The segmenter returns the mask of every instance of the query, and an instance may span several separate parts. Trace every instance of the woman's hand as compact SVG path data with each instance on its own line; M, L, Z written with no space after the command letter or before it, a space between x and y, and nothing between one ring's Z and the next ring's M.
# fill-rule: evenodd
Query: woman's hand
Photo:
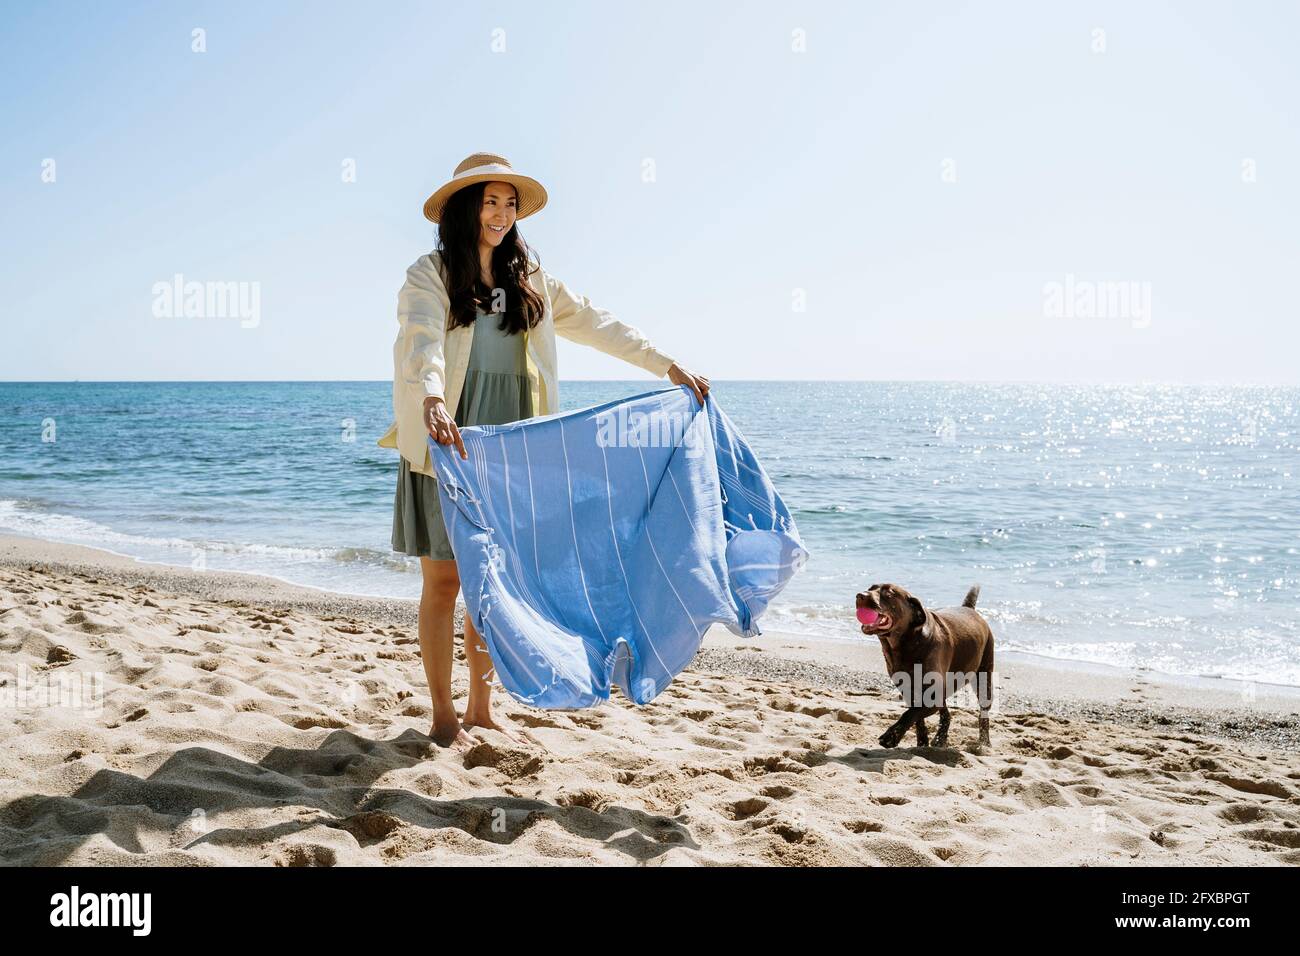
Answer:
M455 444L464 460L468 458L459 430L451 415L447 410L443 399L436 396L429 396L424 399L423 408L425 425L429 435L441 444Z
M673 384L680 385L684 384L691 388L702 406L709 390L709 381L705 376L693 374L675 362L668 370L668 378Z

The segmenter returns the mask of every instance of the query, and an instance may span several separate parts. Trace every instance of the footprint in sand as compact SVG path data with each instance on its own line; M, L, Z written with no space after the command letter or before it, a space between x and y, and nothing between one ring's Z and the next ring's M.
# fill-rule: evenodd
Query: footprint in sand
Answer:
M288 867L331 867L337 864L336 852L331 848L313 844L296 844L285 848L274 858L274 865Z
M64 624L74 626L82 632L90 634L99 634L121 629L116 626L108 623L101 619L88 614L80 610L78 610L64 619Z
M1269 808L1251 804L1233 804L1224 807L1215 812L1219 817L1232 824L1246 824L1275 818L1276 814Z
M883 831L883 824L877 821L867 820L850 820L843 823L844 827L854 834L874 833Z
M46 663L52 665L57 666L69 663L77 659L77 656L66 647L62 645L54 645L49 649L46 659Z
M543 761L540 755L518 748L502 746L488 741L485 741L474 746L464 754L463 764L466 769L473 769L479 767L488 767L498 771L513 779L517 779L535 774L542 769Z
M331 822L327 825L345 830L353 835L362 846L381 841L405 825L398 817L383 811L361 811L336 822Z
M1205 774L1207 778L1221 783L1231 788L1242 792L1284 798L1289 798L1293 796L1292 790L1283 783L1272 780L1258 780L1240 777L1229 773L1212 773Z
M807 767L784 756L768 756L766 757L753 757L745 759L743 766L746 773L753 776L784 772L797 773L807 772Z
M722 809L724 813L732 819L738 821L748 819L760 813L770 805L768 801L758 797L748 797L728 803Z
M289 721L295 729L306 730L319 728L332 729L340 729L348 727L348 723L337 718L326 716L309 716L299 718Z
M1238 838L1260 842L1275 847L1290 849L1300 848L1300 830L1257 828L1233 832Z

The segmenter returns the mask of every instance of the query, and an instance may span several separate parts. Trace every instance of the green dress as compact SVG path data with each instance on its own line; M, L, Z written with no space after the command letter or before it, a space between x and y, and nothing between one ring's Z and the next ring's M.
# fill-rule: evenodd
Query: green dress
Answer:
M499 330L500 320L496 315L477 310L466 377L453 418L458 427L489 424L503 424L532 417L531 392L526 363L526 341L524 333L512 334ZM436 478L413 471L403 456L399 463L391 544L394 551L438 560L453 560L454 553L446 532Z

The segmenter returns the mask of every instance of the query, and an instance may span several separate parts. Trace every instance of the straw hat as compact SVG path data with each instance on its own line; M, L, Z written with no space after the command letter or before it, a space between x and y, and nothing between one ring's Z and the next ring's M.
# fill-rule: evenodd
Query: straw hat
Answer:
M516 219L522 219L542 209L547 201L547 193L543 186L533 178L515 172L506 158L495 154L479 152L466 157L456 168L452 178L436 190L424 203L424 215L434 223L438 223L446 202L453 192L478 182L499 181L508 182L516 188L518 195L517 200Z

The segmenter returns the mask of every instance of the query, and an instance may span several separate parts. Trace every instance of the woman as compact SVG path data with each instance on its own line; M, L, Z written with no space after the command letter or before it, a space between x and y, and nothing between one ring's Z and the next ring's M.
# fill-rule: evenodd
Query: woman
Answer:
M710 384L652 346L639 330L620 322L543 271L517 229L517 221L542 209L548 194L536 180L515 172L504 157L478 152L466 158L425 204L424 215L439 226L438 249L411 265L399 296L393 401L396 422L379 444L401 451L392 536L393 550L419 556L423 579L418 626L422 658L434 708L430 735L438 744L462 749L472 745L467 728L492 728L520 740L518 734L495 723L490 709L489 654L471 619L465 618L465 653L471 675L465 715L458 718L451 696L454 605L460 584L452 547L447 537L427 439L431 437L468 458L458 428L465 425L500 424L559 411L555 334L586 344L689 388L703 405Z

